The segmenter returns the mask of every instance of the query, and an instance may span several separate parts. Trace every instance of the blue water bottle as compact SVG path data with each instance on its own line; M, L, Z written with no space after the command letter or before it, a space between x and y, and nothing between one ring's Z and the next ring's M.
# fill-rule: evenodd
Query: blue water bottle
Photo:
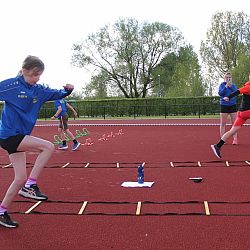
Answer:
M144 183L144 166L143 165L139 165L138 168L138 183L140 184Z

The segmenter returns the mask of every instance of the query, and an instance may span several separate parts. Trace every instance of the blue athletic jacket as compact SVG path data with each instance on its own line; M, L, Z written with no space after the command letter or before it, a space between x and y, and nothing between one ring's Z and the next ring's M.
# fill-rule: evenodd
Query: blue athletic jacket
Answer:
M231 106L236 104L237 98L235 97L231 99L228 101L224 101L223 99L224 97L228 97L231 93L235 92L237 89L236 85L233 82L232 85L228 88L226 88L226 82L222 82L219 87L219 89L218 93L220 97L220 104L223 105L227 106Z
M66 104L67 104L66 100L62 99L60 100L55 100L54 102L56 110L57 110L60 105L62 109L62 110L60 114L59 114L57 118L59 118L66 113L67 113L67 108Z
M11 136L18 135L16 134L30 135L35 125L41 106L46 102L52 100L60 99L66 97L73 91L64 89L58 90L45 87L39 84L30 85L25 81L23 76L16 76L18 77L5 80L0 83L0 100L5 102L0 125L0 138L5 139Z

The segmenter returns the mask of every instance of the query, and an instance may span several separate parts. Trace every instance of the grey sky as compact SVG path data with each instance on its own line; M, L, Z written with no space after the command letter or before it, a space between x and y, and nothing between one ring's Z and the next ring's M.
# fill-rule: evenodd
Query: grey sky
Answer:
M80 90L82 85L90 79L91 72L83 69L79 69L71 66L70 61L72 44L84 40L89 33L94 33L106 24L112 24L121 17L131 17L136 19L140 22L147 21L152 22L159 21L170 25L179 28L188 43L192 44L198 53L201 40L205 38L206 32L211 23L212 15L219 11L242 11L250 15L250 8L249 3L245 0L208 0L210 1L184 0L156 0L152 1L142 0L128 0L124 1L116 0L93 0L89 1L77 0L64 1L58 0L45 0L41 1L27 0L9 0L7 1L1 1L0 6L1 12L0 16L1 30L0 61L0 81L15 76L20 68L23 60L27 55L35 55L39 57L44 61L46 68L41 80L53 87L59 88L66 83L70 83L75 84L77 90Z

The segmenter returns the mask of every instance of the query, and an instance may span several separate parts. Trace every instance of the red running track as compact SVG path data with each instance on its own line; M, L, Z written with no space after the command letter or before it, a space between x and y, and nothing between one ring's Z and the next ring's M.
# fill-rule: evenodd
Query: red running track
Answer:
M148 120L125 121L123 126L123 121L83 121L70 127L72 131L86 127L91 134L78 138L83 145L89 137L94 145L88 146L82 145L77 152L56 150L54 155L42 173L38 184L49 197L49 201L41 203L29 213L25 214L36 202L17 197L10 208L11 216L21 224L18 229L10 230L0 226L0 240L5 249L142 249L248 249L250 245L248 234L249 228L250 203L249 192L250 188L249 177L250 171L249 160L248 126L243 127L239 134L240 145L234 146L229 143L223 147L221 162L215 158L210 149L210 144L217 142L219 134L217 120ZM155 182L152 188L122 188L121 183L125 181L136 181L136 168L140 162L145 162L145 180ZM5 192L13 177L13 170L4 151L0 150L0 163L1 193ZM57 126L37 126L32 134L52 141L57 131ZM29 172L36 156L30 153L27 158ZM189 177L203 177L203 182L194 184ZM110 137L105 141L98 140L104 135L110 135L111 131L116 137ZM85 201L86 206L82 215L78 214Z

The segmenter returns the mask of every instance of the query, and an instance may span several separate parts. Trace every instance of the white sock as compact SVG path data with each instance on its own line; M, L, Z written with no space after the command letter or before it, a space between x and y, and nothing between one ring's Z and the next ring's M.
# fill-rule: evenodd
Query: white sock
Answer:
M25 187L29 188L30 186L37 183L36 179L29 177L26 182Z
M0 208L0 215L4 214L7 210L7 208L1 205Z

